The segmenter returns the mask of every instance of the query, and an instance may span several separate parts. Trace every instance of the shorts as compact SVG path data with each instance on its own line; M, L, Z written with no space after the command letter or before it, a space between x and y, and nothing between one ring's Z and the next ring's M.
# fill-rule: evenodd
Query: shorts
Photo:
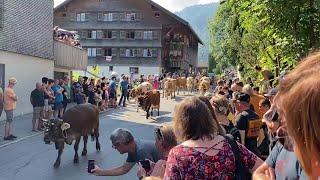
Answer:
M43 117L43 113L44 107L33 107L33 120L42 119Z
M49 103L49 99L45 99L44 101L45 107L44 105L44 110L45 112L50 111L52 111L52 107Z
M13 110L5 110L6 114L6 122L11 123L13 120Z
M54 110L58 110L63 109L63 105L62 102L56 102L58 103L54 103Z

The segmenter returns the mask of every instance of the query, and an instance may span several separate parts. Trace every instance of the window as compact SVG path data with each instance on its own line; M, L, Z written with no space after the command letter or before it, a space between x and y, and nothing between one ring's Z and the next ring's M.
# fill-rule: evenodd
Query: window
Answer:
M126 20L129 21L135 21L136 19L136 13L126 13Z
M143 57L152 57L152 49L148 48L149 49L144 49L143 52Z
M89 31L88 36L88 38L93 39L97 39L97 31Z
M107 48L105 49L104 50L104 56L112 56L112 48Z
M127 32L127 37L125 38L130 39L135 39L135 32L134 31L131 31Z
M109 66L109 72L112 72L113 70L113 66Z
M147 40L145 39L152 39L152 35L153 35L152 31L144 31L143 38L143 39Z
M96 57L97 55L97 49L95 48L87 48L88 57Z
M135 74L139 74L139 68L137 67L129 67L130 75L131 73Z
M135 56L134 49L126 49L125 54L126 57L134 57Z
M84 22L86 19L86 13L79 13L75 16L77 17L77 22Z
M109 21L107 22L113 21L113 13L107 13L103 15L103 21Z
M103 31L103 38L106 39L111 39L112 37L112 31Z

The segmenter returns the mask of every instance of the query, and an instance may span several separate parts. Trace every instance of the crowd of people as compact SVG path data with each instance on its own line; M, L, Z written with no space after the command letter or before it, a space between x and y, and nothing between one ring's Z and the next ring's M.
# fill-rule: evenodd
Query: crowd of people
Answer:
M126 161L122 166L105 170L97 166L92 171L94 175L103 176L116 176L128 173L137 162L139 166L137 176L141 179L265 179L316 179L320 177L320 136L319 132L320 124L320 115L319 111L320 103L320 53L310 55L305 59L293 70L280 78L277 87L272 87L275 78L270 76L263 76L269 87L267 92L262 92L249 77L244 83L238 78L227 76L216 80L211 92L207 92L204 96L187 98L177 104L173 112L172 126L168 125L155 128L154 134L155 142L134 138L130 130L123 128L114 129L110 137L112 147L122 154L128 153ZM33 131L42 130L41 118L61 118L72 96L77 104L90 103L98 106L101 111L108 107L125 106L129 91L134 86L135 82L132 77L122 74L119 84L115 75L110 78L92 79L81 77L70 86L70 79L68 75L61 79L50 79L43 76L42 83L36 83L36 88L31 92L30 99L33 109ZM17 137L12 134L12 127L13 113L18 99L13 89L17 82L16 78L10 78L4 91L0 89L1 108L5 110L6 115L5 132L4 140L13 140ZM136 82L151 81L155 89L160 88L161 77L155 76L146 79L142 76ZM119 85L121 97L117 102L117 91ZM145 166L144 161L149 161L149 167ZM260 72L260 68L255 68Z
M100 176L115 176L127 173L137 162L140 168L136 175L141 179L270 179L318 179L320 175L320 136L319 131L320 125L319 121L320 117L319 111L320 75L320 53L310 55L293 70L281 78L276 88L272 87L275 77L264 77L268 82L269 88L268 92L260 93L259 88L254 86L255 82L249 80L244 83L236 78L230 80L227 78L218 80L214 92L208 93L204 96L187 98L177 104L173 112L173 126L166 125L155 129L155 142L148 142L134 138L128 129L120 128L113 131L110 138L113 148L117 149L121 154L128 153L128 158L122 166L112 169L104 170L97 166L92 170L93 174ZM149 160L150 167L146 167L142 161Z

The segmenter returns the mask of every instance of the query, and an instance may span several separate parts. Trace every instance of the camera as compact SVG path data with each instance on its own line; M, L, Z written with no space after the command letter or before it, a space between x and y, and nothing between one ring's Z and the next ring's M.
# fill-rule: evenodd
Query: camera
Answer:
M92 172L90 171L93 170L95 167L95 160L88 160L88 173L94 173Z
M139 162L144 169L148 171L149 170L151 169L150 165L150 161L148 160L140 160Z

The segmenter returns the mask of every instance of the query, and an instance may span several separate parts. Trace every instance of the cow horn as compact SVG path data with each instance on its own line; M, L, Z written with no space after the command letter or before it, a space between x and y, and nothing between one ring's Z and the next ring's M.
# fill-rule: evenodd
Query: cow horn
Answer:
M70 128L70 124L68 123L63 123L61 126L61 130L64 131Z

